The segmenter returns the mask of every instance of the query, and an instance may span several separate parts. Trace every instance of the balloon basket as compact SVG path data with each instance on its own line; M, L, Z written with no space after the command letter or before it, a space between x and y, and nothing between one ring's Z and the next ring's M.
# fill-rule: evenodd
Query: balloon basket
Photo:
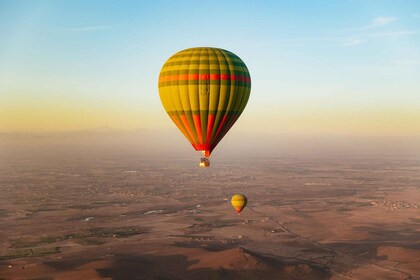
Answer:
M203 168L208 167L210 167L210 163L209 159L205 158L201 158L200 161L199 166Z

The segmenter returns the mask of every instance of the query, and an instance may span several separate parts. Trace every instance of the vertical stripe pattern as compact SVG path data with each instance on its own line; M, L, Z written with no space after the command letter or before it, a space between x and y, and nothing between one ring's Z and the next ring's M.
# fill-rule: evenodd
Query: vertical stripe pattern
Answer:
M221 49L200 47L187 49L179 52L168 59L161 69L158 83L160 99L166 111L175 124L196 150L204 151L208 158L212 151L237 120L246 106L250 95L251 85L251 79L247 67L239 57L229 51Z

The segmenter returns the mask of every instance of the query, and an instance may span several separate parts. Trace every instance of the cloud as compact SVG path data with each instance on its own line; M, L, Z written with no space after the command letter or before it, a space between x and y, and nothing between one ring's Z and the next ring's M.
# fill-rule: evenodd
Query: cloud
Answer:
M382 16L380 17L376 17L373 19L372 19L370 24L364 26L348 28L347 28L342 31L361 31L388 25L397 20L397 19L398 18L389 16L387 17Z
M110 26L100 25L102 26L93 26L75 27L71 27L65 28L65 30L72 31L78 31L82 32L86 31L96 31L100 30L109 29L112 27Z
M372 37L392 37L405 36L410 35L417 34L420 32L418 31L411 31L407 30L405 31L396 31L392 32L378 33L372 35Z
M397 20L396 19L395 17L377 17L373 19L371 24L369 25L372 27L382 26L387 25Z

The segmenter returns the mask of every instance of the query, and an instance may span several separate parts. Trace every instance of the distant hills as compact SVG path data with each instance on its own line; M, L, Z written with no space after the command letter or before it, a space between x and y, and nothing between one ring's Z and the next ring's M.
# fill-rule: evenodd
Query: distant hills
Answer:
M167 157L188 157L195 158L201 155L193 149L187 140L175 128L169 129L160 129L116 130L105 128L100 128L94 130L39 133L0 133L0 155L6 156L16 154L44 154L70 152L74 154L112 154ZM218 144L211 158L222 157L274 156L309 156L313 155L338 156L350 155L361 156L420 156L420 139L413 137L396 137L329 135L291 135L273 131L273 133L256 133L237 131L233 130Z

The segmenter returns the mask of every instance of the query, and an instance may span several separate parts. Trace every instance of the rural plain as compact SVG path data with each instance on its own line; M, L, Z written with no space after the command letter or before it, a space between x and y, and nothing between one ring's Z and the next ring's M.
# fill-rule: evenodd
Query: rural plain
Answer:
M420 163L419 159L384 157L240 157L234 161L225 159L213 160L211 168L199 169L195 161L179 158L141 158L134 156L99 158L69 154L65 156L3 158L0 168L0 279L420 279ZM230 197L236 193L245 193L250 202L239 216L230 205Z

